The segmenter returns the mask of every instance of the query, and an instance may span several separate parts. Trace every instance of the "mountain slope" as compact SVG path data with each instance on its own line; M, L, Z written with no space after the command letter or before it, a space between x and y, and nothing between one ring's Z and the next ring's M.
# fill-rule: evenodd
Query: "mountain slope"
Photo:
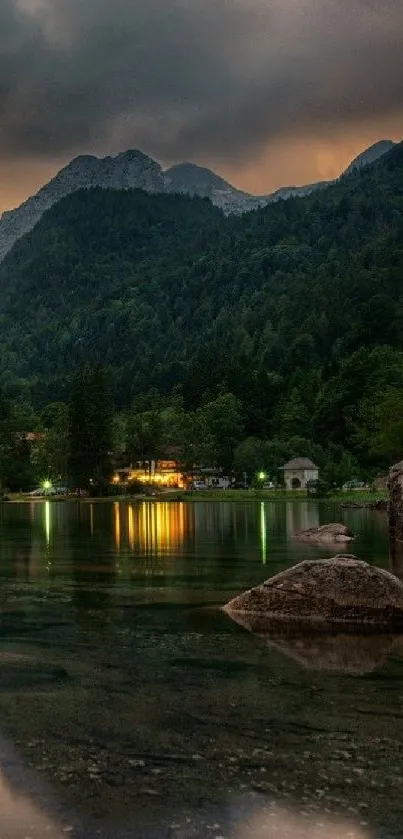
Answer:
M283 187L268 195L254 196L237 189L208 169L189 163L178 164L164 172L158 163L139 151L126 151L114 157L97 158L93 156L81 156L74 159L35 195L14 210L4 213L0 220L0 262L19 238L33 228L44 212L65 196L80 189L97 187L118 189L141 188L148 192L175 192L202 197L207 197L227 214L241 214L265 206L269 203L291 197L307 195L318 189L322 189L332 183L326 181L308 185ZM372 162L392 146L391 141L383 141L362 154L351 165L353 169Z
M64 396L67 374L81 361L110 364L120 404L127 404L137 394L155 389L164 394L179 386L188 405L199 404L205 393L228 387L242 401L250 431L273 430L280 421L305 431L313 416L323 417L333 403L328 395L320 414L318 398L337 378L339 368L363 346L372 351L386 343L399 355L403 348L403 145L397 146L372 167L365 168L321 192L302 198L274 203L251 215L227 218L208 201L181 195L147 195L144 191L83 190L67 197L46 212L34 230L18 242L0 268L0 374L9 388L32 393L36 405ZM384 380L394 365L382 358ZM334 421L339 436L345 432L336 417ZM362 374L356 389L363 386Z

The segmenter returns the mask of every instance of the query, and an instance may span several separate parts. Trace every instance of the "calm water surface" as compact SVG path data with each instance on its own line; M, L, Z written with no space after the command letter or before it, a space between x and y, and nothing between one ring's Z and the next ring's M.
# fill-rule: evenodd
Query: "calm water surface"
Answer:
M355 555L389 568L385 515L362 510L343 511L329 504L268 502L122 503L34 502L27 504L0 504L0 839L79 837L140 837L262 839L389 839L403 836L403 643L391 638L271 639L269 644L238 627L217 608L236 594L299 560L336 553L295 542L290 535L300 528L342 519L358 534L353 548Z

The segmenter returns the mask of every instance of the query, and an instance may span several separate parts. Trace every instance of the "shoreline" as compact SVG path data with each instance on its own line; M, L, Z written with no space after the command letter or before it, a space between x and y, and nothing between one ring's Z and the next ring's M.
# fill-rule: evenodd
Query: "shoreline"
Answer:
M1 503L7 504L14 503L42 503L46 501L52 502L79 503L141 503L177 502L192 503L206 501L217 503L228 502L262 501L307 503L311 502L322 503L351 503L353 510L356 503L357 509L364 508L370 504L388 499L388 491L360 490L339 491L324 497L308 496L305 491L295 492L268 490L254 490L205 490L195 491L175 490L155 493L155 495L143 494L130 495L126 494L106 496L80 497L65 495L31 496L27 494L9 493L7 500L2 498Z

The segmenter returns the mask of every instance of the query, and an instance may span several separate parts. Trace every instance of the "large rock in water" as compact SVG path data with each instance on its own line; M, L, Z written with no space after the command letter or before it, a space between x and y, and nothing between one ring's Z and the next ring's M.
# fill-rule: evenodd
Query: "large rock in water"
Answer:
M332 523L307 529L294 534L293 538L296 538L302 541L314 542L322 544L338 542L347 542L354 538L354 535L350 529L343 523Z
M247 591L230 601L223 609L236 620L244 614L253 615L262 630L264 620L266 630L280 624L296 622L300 629L305 626L310 632L314 626L319 631L333 626L342 625L353 630L364 625L368 628L396 629L403 630L403 583L389 572L364 562L351 555L338 555L329 559L307 560L274 576L260 585Z

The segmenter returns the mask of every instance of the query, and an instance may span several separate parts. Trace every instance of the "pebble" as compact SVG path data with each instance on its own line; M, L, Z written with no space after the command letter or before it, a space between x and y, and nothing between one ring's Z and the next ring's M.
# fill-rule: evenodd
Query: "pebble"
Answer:
M156 790L152 788L149 788L143 787L141 788L140 789L140 793L151 796L159 796L162 794Z

